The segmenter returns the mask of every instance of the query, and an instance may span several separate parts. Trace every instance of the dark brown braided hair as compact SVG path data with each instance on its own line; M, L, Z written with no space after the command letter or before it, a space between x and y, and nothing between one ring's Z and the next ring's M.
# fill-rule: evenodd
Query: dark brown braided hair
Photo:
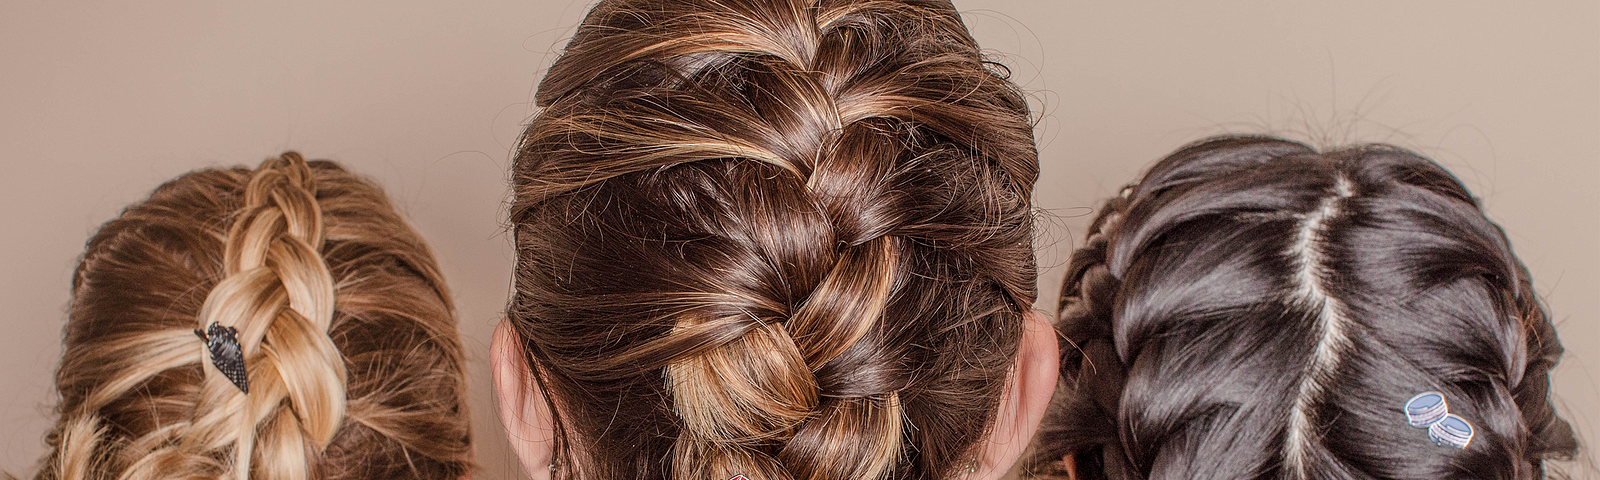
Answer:
M1377 144L1320 152L1301 144L1273 138L1229 136L1193 143L1162 160L1099 212L1085 246L1072 255L1062 293L1058 330L1063 337L1061 389L1038 437L1030 467L1039 475L1060 474L1062 457L1071 456L1079 479L1334 479L1543 478L1545 459L1570 456L1576 448L1572 431L1550 405L1548 373L1562 353L1559 341L1506 237L1458 180L1432 161L1402 149ZM1451 412L1469 420L1478 431L1465 449L1436 446L1425 430L1411 427L1402 408L1409 397L1425 391L1443 392Z

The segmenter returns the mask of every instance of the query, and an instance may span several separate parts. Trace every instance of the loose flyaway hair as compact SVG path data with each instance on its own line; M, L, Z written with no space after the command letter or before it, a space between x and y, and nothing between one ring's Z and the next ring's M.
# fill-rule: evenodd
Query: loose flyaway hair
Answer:
M90 240L74 278L62 360L56 375L59 419L47 438L51 450L36 478L43 480L191 478L275 479L460 478L470 471L471 454L462 355L447 289L428 248L394 211L379 188L326 161L307 162L291 151L256 168L194 171L168 183L103 226ZM237 382L218 370L217 354L227 351L235 338L248 382Z
M518 263L509 315L535 373L557 412L559 476L595 479L651 479L852 480L945 478L968 466L993 417L1020 342L1023 314L1036 296L1030 194L1039 169L1025 101L998 66L985 62L950 2L933 0L615 0L596 5L538 89L541 112L527 128L513 167L515 229Z
M1550 402L1548 373L1562 353L1559 341L1506 237L1458 180L1432 161L1399 148L1371 144L1321 153L1302 144L1266 137L1218 137L1187 146L1157 163L1140 181L1104 204L1084 247L1072 254L1062 295L1058 330L1063 336L1062 387L1038 439L1032 469L1045 474L1070 454L1082 479L1334 479L1543 478L1543 460L1570 456L1577 449L1569 424L1557 417ZM1411 397L1427 391L1441 392L1455 413L1477 428L1465 450L1433 444L1425 430L1408 425L1404 406Z

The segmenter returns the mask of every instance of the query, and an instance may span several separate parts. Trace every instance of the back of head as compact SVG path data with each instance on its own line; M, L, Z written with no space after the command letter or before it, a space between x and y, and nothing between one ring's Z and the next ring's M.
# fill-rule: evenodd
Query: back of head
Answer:
M807 480L940 479L962 468L992 418L1020 339L1023 314L1035 297L1030 194L1038 168L1025 101L983 58L948 1L758 0L619 0L596 6L538 90L541 113L529 126L514 165L515 203L511 211L519 254L510 318L556 410L567 474L586 478Z
M1321 153L1298 143L1263 137L1222 137L1187 146L1163 160L1100 212L1086 246L1074 253L1063 290L1059 331L1078 348L1063 349L1063 392L1041 435L1035 463L1073 455L1080 478L1130 479L1315 478L1542 478L1542 461L1575 451L1571 428L1554 414L1548 395L1548 373L1562 352L1556 334L1500 228L1488 220L1460 182L1435 163L1408 151L1374 144ZM1471 423L1476 433L1462 449L1433 444L1428 431L1409 425L1404 407L1411 397L1430 390L1444 394L1449 412Z
M328 161L306 162L292 151L255 169L200 170L170 181L108 223L91 238L75 276L63 359L57 373L60 418L47 439L52 449L37 479L255 478L459 478L468 473L471 453L461 350L447 290L428 248L394 211L378 188Z

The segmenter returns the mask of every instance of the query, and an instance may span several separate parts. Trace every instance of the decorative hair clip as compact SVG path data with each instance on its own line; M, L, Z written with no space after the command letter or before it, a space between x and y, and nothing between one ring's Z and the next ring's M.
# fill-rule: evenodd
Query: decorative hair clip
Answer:
M1467 447L1476 432L1471 424L1461 417L1448 412L1448 406L1443 394L1435 391L1428 391L1417 395L1408 400L1404 408L1410 426L1428 429L1430 439L1436 444L1463 449Z
M741 474L738 474L728 480L750 480L745 476Z
M1453 414L1449 414L1429 427L1429 436L1436 444L1452 446L1463 449L1469 444L1475 433L1474 428L1465 419Z
M216 322L212 322L204 332L198 329L194 330L195 334L205 342L210 354L212 362L218 370L224 374L230 381L244 393L248 394L248 380L241 347L237 337L237 330L233 327L223 326Z

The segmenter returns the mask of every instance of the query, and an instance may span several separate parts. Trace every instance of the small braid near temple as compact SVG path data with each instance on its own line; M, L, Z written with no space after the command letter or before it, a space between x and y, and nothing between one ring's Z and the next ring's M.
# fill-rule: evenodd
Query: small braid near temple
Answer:
M1577 450L1572 430L1553 410L1548 374L1563 352L1555 330L1501 228L1486 218L1477 201L1456 178L1433 161L1397 147L1365 145L1320 152L1302 144L1266 137L1232 136L1205 140L1174 152L1104 206L1092 225L1087 242L1071 256L1060 305L1062 387L1029 462L1035 474L1082 479L1544 479L1546 460L1568 458Z
M985 61L949 1L753 0L601 1L588 16L538 89L539 112L525 132L512 169L515 198L510 212L518 251L514 295L494 348L502 416L528 472L537 478L715 480L838 480L998 478L1021 453L1054 387L1056 351L1047 323L1030 309L1036 297L1031 194L1039 167L1026 103L1001 67Z
M199 170L166 183L103 227L90 239L74 279L62 361L57 372L59 421L46 439L52 450L35 478L57 480L187 478L284 479L464 478L470 472L471 456L462 353L447 289L429 249L395 212L378 187L327 161L308 162L292 151L252 169Z

